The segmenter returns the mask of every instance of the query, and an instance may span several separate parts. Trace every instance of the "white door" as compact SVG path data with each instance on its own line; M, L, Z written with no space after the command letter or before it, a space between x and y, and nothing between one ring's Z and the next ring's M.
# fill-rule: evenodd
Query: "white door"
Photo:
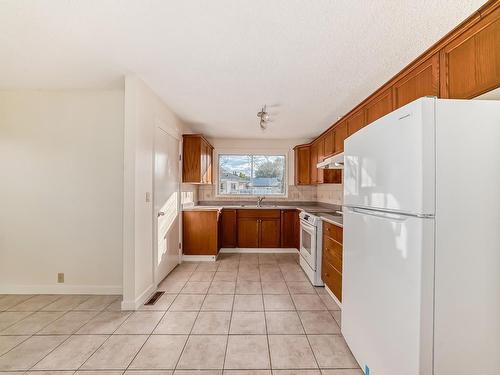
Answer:
M434 220L358 209L346 208L344 212L344 240L342 307L342 333L362 369L369 368L369 373L375 375L417 375L430 374L432 370L432 339L433 305Z
M435 164L435 126L434 115L435 99L423 98L398 109L352 135L345 141L344 154L344 205L379 209L418 214L434 214Z
M155 133L154 191L154 216L156 220L154 259L154 269L155 281L157 284L179 263L180 257L179 253L180 231L180 187L179 164L179 140L169 134L159 127L157 127Z

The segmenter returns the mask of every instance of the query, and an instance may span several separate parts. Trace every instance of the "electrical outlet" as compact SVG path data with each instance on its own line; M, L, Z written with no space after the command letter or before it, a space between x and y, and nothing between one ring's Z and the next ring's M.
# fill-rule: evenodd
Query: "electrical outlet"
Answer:
M145 199L146 202L151 202L151 194L150 192L146 192Z
M64 273L58 273L57 276L57 282L60 283L64 283Z

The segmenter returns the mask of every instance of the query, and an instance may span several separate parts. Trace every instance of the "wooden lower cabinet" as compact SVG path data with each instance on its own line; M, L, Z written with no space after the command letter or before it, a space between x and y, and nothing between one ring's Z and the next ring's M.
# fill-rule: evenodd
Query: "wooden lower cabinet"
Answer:
M280 210L255 209L243 209L238 211L237 217L238 243L238 247L243 248L276 248L281 247L281 214Z
M322 257L322 279L326 286L330 289L340 302L342 301L342 272L343 250L342 242L343 240L343 232L341 227L323 221L323 234Z
M342 274L335 269L334 267L323 258L322 271L322 279L325 284L330 289L340 302L342 302Z
M193 210L183 211L183 253L187 255L217 255L220 248L299 248L300 230L299 211L293 208L281 210L277 209L222 209L220 213L216 210Z
M183 254L188 255L217 255L219 250L219 212L216 210L195 210L191 211L183 211L182 215L183 225Z
M237 211L236 209L223 209L221 213L220 227L221 247L228 248L232 248L237 247Z
M264 218L260 220L260 226L259 247L266 248L277 248L281 247L281 223L280 218Z
M295 209L291 210L281 210L281 248L299 248L300 236L300 226L299 211Z
M241 248L259 248L259 220L257 217L243 218L238 217L237 222L237 246Z

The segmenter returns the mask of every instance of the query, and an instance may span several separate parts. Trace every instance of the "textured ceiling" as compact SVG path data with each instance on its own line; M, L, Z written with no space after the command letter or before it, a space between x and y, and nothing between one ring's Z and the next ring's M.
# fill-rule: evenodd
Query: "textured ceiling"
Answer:
M134 1L117 0L0 0L0 89L24 88L51 89L115 87L126 73L138 74L184 120L196 130L215 137L257 138L290 138L315 136L364 98L483 4L484 0L219 0ZM266 132L259 130L256 114L263 103L268 103L273 121Z

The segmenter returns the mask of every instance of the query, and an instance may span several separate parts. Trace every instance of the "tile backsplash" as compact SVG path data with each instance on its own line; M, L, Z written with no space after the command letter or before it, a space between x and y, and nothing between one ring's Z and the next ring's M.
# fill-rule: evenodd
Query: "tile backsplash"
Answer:
M323 184L321 185L317 185L316 190L317 202L324 203L340 205L344 204L343 203L343 184Z
M198 198L199 190L197 185L185 184L183 183L181 186L181 203L183 207L186 206L190 206L194 204L197 204L199 200Z
M323 185L312 185L300 186L290 185L288 188L288 198L268 198L269 200L276 201L290 201L315 202L342 205L342 194L343 184L325 184ZM194 202L213 201L236 201L240 200L248 202L249 198L244 196L216 197L215 190L215 185L203 185L193 186L197 188L197 200Z

